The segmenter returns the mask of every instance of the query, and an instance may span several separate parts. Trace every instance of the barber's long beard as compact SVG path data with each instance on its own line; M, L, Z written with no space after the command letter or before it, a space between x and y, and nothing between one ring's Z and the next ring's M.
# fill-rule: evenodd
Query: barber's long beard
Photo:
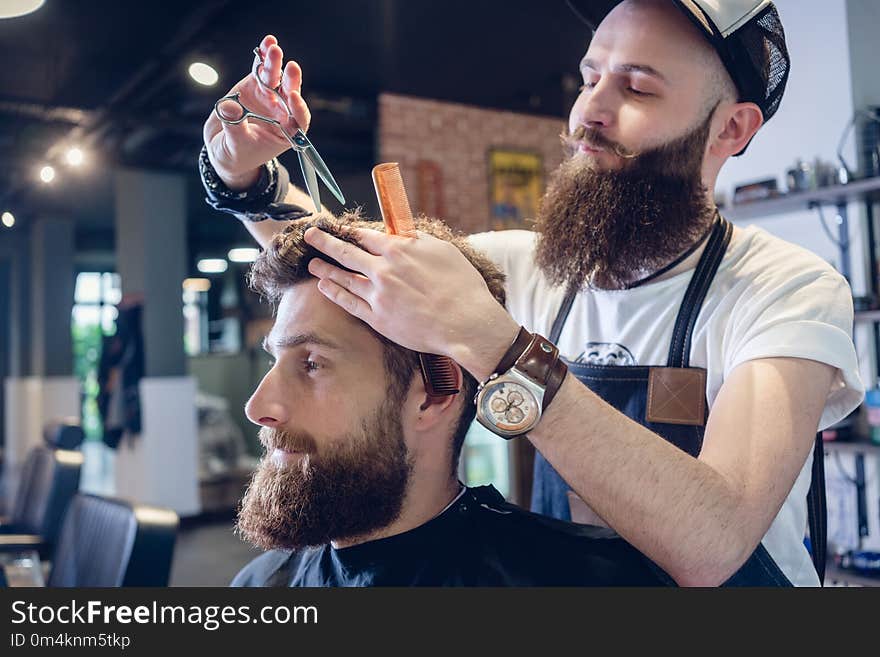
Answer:
M701 167L712 116L712 112L702 125L683 137L641 154L631 154L596 133L582 133L562 138L572 153L580 140L625 155L622 167L616 170L600 170L583 154L572 155L555 172L540 207L537 220L538 237L536 259L538 265L553 284L571 286L579 289L588 284L603 288L620 289L668 264L705 234L715 215L701 181Z
M260 434L268 453L254 475L243 499L237 522L237 530L246 540L263 549L294 549L327 544L332 541L366 536L389 525L399 517L409 482L412 467L403 438L399 409L386 401L373 417L363 423L362 430L340 438L334 448L314 453L315 440L306 435L293 435L264 429ZM272 463L271 456L274 447L305 449L310 452L305 461L282 465Z

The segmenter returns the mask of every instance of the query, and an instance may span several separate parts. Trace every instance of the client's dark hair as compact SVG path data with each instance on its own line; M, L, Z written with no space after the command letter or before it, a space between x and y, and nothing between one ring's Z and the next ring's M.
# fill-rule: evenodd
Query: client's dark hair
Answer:
M335 219L325 215L306 222L301 221L290 224L277 234L253 264L249 277L250 287L273 303L277 302L288 288L314 277L306 268L311 259L317 258L338 266L336 261L307 244L304 239L304 233L310 227L315 226L344 241L359 244L351 228L364 228L385 232L382 222L365 221L358 212L348 212ZM505 301L504 276L488 258L470 246L463 235L455 234L447 225L436 219L420 217L415 220L416 229L431 236L452 243L482 276L491 294L503 305ZM383 345L385 370L387 374L389 400L403 400L419 367L418 354L387 339L368 327ZM463 401L462 413L455 431L452 448L452 469L456 470L462 445L476 410L472 400L478 384L471 375L462 369L463 383L460 395Z

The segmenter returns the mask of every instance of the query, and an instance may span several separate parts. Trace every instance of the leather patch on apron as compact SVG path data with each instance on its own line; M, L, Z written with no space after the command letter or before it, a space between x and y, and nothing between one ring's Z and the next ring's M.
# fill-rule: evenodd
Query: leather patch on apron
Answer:
M651 367L649 378L646 420L650 422L684 425L704 426L706 414L706 370L697 368Z
M573 490L568 490L567 495L570 509L571 521L578 524L583 524L601 527L609 527Z

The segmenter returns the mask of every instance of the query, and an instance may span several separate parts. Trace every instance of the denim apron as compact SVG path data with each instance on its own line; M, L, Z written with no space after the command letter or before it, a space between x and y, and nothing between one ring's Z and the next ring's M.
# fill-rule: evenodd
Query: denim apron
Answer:
M708 412L705 405L705 370L689 367L692 332L707 292L714 278L732 236L732 225L719 216L710 234L705 248L683 300L676 320L666 368L631 366L601 366L566 361L570 371L581 383L619 411L694 457L700 454ZM536 453L531 505L532 511L564 520L592 524L589 517L592 512L574 492L540 453ZM693 401L698 388L701 416L683 422L678 416L670 422L650 421L652 403L651 396L657 380L652 381L652 369L658 375L672 375L673 379L683 376ZM788 586L792 585L760 543L757 549L743 566L726 584L752 586ZM575 292L569 292L553 324L549 341L557 344L575 296ZM675 394L666 396L674 404ZM572 509L578 511L572 518Z

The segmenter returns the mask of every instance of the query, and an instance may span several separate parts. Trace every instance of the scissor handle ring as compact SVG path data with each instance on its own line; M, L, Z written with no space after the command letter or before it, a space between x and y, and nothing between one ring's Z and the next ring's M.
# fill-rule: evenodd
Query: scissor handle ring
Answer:
M253 114L240 101L240 95L237 91L236 93L226 96L216 101L214 105L214 110L220 121L228 125L238 125ZM234 102L242 109L242 116L237 119L229 119L223 116L219 108L220 104L226 102Z

